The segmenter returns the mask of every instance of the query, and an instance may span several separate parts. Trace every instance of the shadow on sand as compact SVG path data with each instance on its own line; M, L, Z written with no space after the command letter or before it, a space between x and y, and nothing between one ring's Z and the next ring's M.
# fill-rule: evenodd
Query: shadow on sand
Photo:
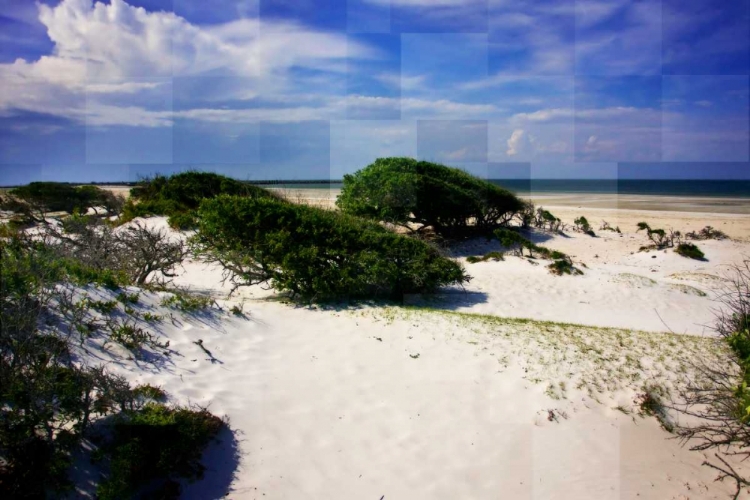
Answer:
M240 431L231 429L227 424L219 433L214 441L209 444L203 454L201 462L206 468L203 479L192 483L185 481L181 482L182 488L181 499L202 500L209 500L225 498L232 492L231 486L238 472L241 458L238 436Z

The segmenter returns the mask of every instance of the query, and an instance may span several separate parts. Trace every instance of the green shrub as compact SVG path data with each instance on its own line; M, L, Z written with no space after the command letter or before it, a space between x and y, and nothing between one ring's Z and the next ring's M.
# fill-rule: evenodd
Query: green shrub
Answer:
M197 228L197 220L195 211L191 210L189 211L180 213L176 213L170 216L168 220L168 225L174 229L181 230L191 230Z
M581 216L573 221L575 225L577 230L586 234L593 237L596 236L588 221L584 216Z
M118 421L114 424L112 441L105 446L105 452L109 459L109 475L97 486L97 495L100 500L112 500L139 497L148 489L150 498L178 498L180 491L178 479L183 478L191 480L203 478L205 468L199 461L204 448L218 433L225 422L204 409L193 410L180 407L172 408L156 403L149 403L139 410L125 412L118 416Z
M703 252L694 244L690 243L680 243L675 250L675 252L684 257L693 259L698 260L705 260L705 256Z
M170 217L169 223L173 228L191 229L195 227L195 212L203 199L212 198L221 194L251 197L276 198L277 196L268 190L224 176L209 172L190 171L166 177L158 175L153 178L144 180L131 190L131 198L124 208L121 221L125 222L135 218L153 215L166 215Z
M442 256L437 249L425 242L391 232L377 223L332 211L270 199L221 196L202 203L199 213L199 230L193 240L194 250L207 261L222 263L236 285L267 282L277 289L308 300L323 300L339 298L366 298L385 297L401 300L404 294L432 291L443 285L467 282L468 278L459 264Z
M464 237L488 233L507 222L524 208L523 202L510 192L458 169L433 163L406 158L381 158L354 174L344 176L341 193L337 200L337 206L345 213L418 229L432 228L438 235L449 238Z

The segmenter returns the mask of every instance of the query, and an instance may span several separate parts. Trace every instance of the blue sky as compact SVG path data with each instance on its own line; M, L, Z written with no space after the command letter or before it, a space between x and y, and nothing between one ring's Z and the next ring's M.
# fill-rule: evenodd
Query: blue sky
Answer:
M103 0L5 0L0 8L0 185L39 180L113 181L190 168L210 169L240 178L339 178L383 156L405 155L447 163L490 177L573 178L749 178L750 0L559 0Z

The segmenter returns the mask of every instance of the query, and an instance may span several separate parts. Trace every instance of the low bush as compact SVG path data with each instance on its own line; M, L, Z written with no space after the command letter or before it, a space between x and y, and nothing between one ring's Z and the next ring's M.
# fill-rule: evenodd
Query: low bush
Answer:
M694 240L708 240L712 239L721 240L729 238L722 230L715 229L711 226L706 226L698 232L693 231L686 233L686 238Z
M192 241L195 252L206 261L219 263L225 268L227 278L237 286L268 282L275 288L306 300L322 300L356 298L388 298L401 300L404 294L430 292L444 285L465 283L469 278L459 264L442 256L438 250L426 242L394 233L374 222L332 211L270 199L222 196L202 202L199 212L199 229Z
M564 227L562 221L552 213L542 207L538 207L534 215L533 225L539 229L559 233L564 231Z
M653 229L645 222L639 222L637 225L637 231L645 230L649 239L657 249L662 249L668 247L672 247L676 244L681 244L682 234L678 231L670 230L668 234L664 229Z
M221 194L249 197L278 198L275 194L262 188L211 172L190 171L166 177L159 175L142 181L131 190L131 198L124 208L121 221L125 222L137 217L143 217L151 215L169 215L169 224L175 229L192 229L196 227L195 213L203 199L212 198Z
M693 259L698 260L705 260L705 256L703 252L694 244L690 243L680 243L675 250L676 253L684 257Z
M114 446L101 454L111 453L115 471L100 485L99 492L103 498L129 498L143 492L159 497L171 492L179 492L174 479L181 477L193 478L200 476L201 466L197 461L207 441L223 423L206 411L175 408L153 409L154 401L163 400L166 395L160 388L151 386L131 387L124 378L106 372L103 367L81 365L78 348L74 350L72 333L79 330L82 339L103 323L91 310L109 314L117 307L116 301L94 301L87 297L80 299L80 289L70 286L72 279L99 277L112 270L92 268L70 257L63 258L48 245L18 232L0 240L0 498L58 498L73 490L68 471L74 454L90 455L88 449L81 446L82 440L110 434L111 420L100 418L108 415L123 426L134 422L134 433L119 429L112 432L116 443L126 443L124 447ZM122 323L111 317L105 320L111 335L107 341L117 341L133 350L145 345L166 348L129 319ZM136 432L142 426L159 427L145 438ZM131 473L134 469L147 471L144 475ZM156 462L142 461L160 457ZM90 432L96 422L97 432Z
M577 231L587 234L592 237L596 236L591 226L588 221L583 215L574 220L574 224Z
M509 191L455 168L409 158L381 158L354 174L344 176L341 193L336 202L338 207L345 213L403 226L411 231L423 231L429 228L443 238L460 238L491 233L495 228L505 225L524 208L524 203Z
M109 459L109 473L97 488L97 497L102 500L115 500L123 498L138 498L147 493L149 498L178 498L181 488L177 480L182 478L193 480L202 478L206 468L199 462L203 449L218 433L225 424L223 420L213 415L205 409L194 409L179 407L170 407L156 403L147 403L143 408L133 411L126 411L117 416L117 420L113 427L112 441L103 446L106 455Z
M114 215L121 209L125 199L110 192L94 186L74 186L66 183L50 182L32 182L30 184L12 189L0 202L0 208L23 214L30 218L35 219L45 212L85 213L89 209L93 209L98 213L103 210L100 215Z
M572 262L568 259L559 259L553 261L548 267L551 273L560 276L564 274L571 275L582 275L583 273L581 270L573 266Z

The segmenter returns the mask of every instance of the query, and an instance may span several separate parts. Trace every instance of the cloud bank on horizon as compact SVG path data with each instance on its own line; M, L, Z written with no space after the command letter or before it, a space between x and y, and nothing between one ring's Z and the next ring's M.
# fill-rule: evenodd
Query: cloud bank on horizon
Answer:
M480 175L505 176L616 178L627 164L650 165L670 164L670 175L749 177L750 4L746 1L610 0L519 1L501 0L217 0L209 3L202 0L7 0L0 10L0 185L39 179L116 180L192 167L208 168L243 178L339 178L381 156L408 155L464 167Z

